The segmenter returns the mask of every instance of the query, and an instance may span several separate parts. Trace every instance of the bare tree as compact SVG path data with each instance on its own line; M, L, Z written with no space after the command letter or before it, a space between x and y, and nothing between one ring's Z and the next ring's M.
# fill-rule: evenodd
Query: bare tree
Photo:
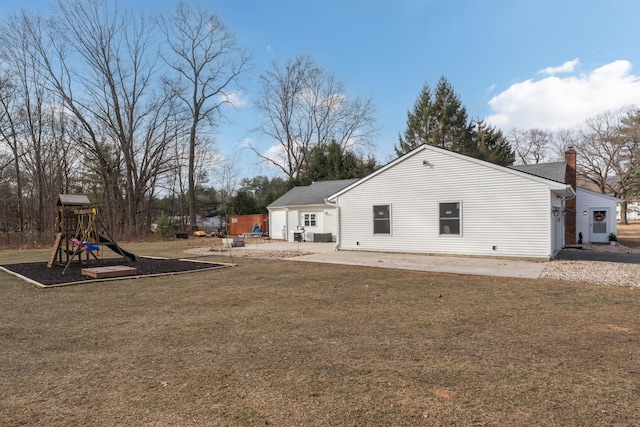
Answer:
M557 160L564 159L565 153L569 148L573 147L575 148L578 143L578 134L576 129L561 129L556 131L552 134L551 143L551 155L552 160Z
M549 159L552 148L552 140L553 136L552 132L547 131L540 129L529 129L525 130L517 129L512 129L509 134L508 139L514 149L516 156L516 162L522 165L543 163Z
M0 36L0 43L3 47L7 60L8 69L11 74L14 85L14 97L13 111L10 110L11 106L3 102L4 112L13 116L10 120L13 136L13 146L22 145L22 156L16 159L17 189L21 213L23 200L22 183L23 173L30 176L31 190L29 199L35 205L30 216L30 225L38 235L44 231L47 216L46 212L54 209L48 201L52 190L48 186L46 171L50 166L46 161L52 148L50 137L51 117L49 112L53 107L53 99L42 83L44 78L36 56L36 51L29 41L29 29L23 25L27 16L25 12L20 16L14 16L7 20ZM23 163L22 171L17 168Z
M621 153L620 174L625 177L628 189L621 205L621 220L628 225L627 213L628 203L629 200L640 198L640 108L630 108L621 120L621 143L624 145Z
M248 52L237 45L235 38L219 18L199 5L194 7L181 0L172 14L161 17L160 27L165 36L165 41L170 53L164 57L165 61L177 74L177 81L174 82L175 92L187 110L189 119L189 142L188 174L189 214L191 231L197 230L196 167L196 147L198 140L198 134L208 128L213 129L222 115L222 107L226 104L233 104L233 90L237 88L238 80L247 68L250 58Z
M616 112L607 112L586 120L583 127L580 131L581 140L576 148L579 154L577 164L578 176L590 181L601 193L615 196L625 200L635 192L639 164L638 147L638 140L632 137L635 127L628 125L633 125L637 119L633 111L620 110ZM622 221L626 223L626 207L623 202Z
M224 217L228 227L231 214L234 212L234 205L235 195L238 188L240 180L238 171L235 167L235 159L228 159L218 167L218 172L219 176L217 180L220 184L220 187L218 191L220 211ZM228 228L224 231L228 233Z
M7 146L11 154L11 159L5 163L13 165L15 176L15 183L17 195L17 206L18 230L22 233L25 222L23 188L22 157L24 153L20 133L21 122L19 116L21 115L18 97L18 90L7 68L3 68L3 73L0 79L0 134L1 142Z
M314 150L323 148L333 141L337 142L343 148L348 146L354 148L368 144L370 137L376 132L374 115L375 109L371 100L349 99L343 84L337 80L333 74L327 73L308 57L299 57L281 66L274 62L271 69L261 76L262 86L257 106L265 119L258 130L265 136L277 144L276 149L263 153L255 147L250 147L261 159L279 168L293 182L301 180L306 172Z
M173 97L157 90L156 81L158 52L152 48L157 45L153 28L140 16L119 8L117 3L98 0L58 1L58 13L51 22L48 35L43 34L41 21L26 22L31 34L31 41L37 48L42 66L46 69L48 86L57 92L65 106L74 116L83 135L76 135L76 139L94 159L103 180L107 209L118 199L118 186L114 185L120 171L124 174L128 227L131 234L139 233L138 216L142 215L143 201L148 195L150 181L163 169L169 136L173 133L167 128L176 124ZM113 210L110 217L115 218Z

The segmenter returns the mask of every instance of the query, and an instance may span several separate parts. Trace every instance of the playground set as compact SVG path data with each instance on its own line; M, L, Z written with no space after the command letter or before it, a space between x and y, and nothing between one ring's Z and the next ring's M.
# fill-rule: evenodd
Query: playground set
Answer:
M56 238L47 267L51 268L56 263L65 266L62 275L66 272L70 265L75 261L80 264L87 264L93 260L100 261L102 247L105 246L121 256L128 266L108 266L82 269L82 274L96 278L115 277L136 274L136 268L131 266L131 262L137 261L135 255L122 249L110 235L100 220L95 207L91 207L90 199L85 195L78 195L60 194L57 202L58 210L58 215L56 219Z

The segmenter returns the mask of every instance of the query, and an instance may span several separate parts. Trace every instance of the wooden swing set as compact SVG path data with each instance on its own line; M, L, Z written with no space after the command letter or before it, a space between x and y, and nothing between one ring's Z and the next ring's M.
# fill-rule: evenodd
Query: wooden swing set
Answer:
M57 202L58 210L58 215L56 219L56 239L47 265L50 269L56 261L61 265L65 265L63 275L75 258L80 263L87 262L92 259L99 260L102 246L106 246L123 257L129 266L136 259L135 255L122 249L110 235L98 217L97 209L91 206L89 199L86 195L78 195L60 194Z

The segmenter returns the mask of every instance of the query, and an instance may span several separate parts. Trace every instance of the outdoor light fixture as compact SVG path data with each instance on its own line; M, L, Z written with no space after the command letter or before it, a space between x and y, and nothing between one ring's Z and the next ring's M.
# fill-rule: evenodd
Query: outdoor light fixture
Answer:
M430 166L430 164L428 160L423 160L422 164L425 166Z
M583 212L583 216L584 214L585 216L589 214L588 213L587 210L584 210Z
M557 209L553 209L553 214L554 216L558 216L559 214L559 210Z

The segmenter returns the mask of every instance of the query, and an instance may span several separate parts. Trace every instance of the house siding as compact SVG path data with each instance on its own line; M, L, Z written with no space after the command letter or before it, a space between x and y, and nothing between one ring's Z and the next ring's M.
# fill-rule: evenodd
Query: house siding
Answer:
M275 239L279 239L286 240L284 234L283 236L283 231L286 232L286 221L287 211L282 208L269 209L270 238Z
M507 172L433 150L423 150L348 190L337 198L340 211L339 249L394 252L547 258L553 255L550 190L546 184ZM462 228L461 235L439 235L438 202L461 202ZM373 235L372 205L391 205L391 235Z
M609 233L616 233L616 217L617 199L582 189L578 187L577 191L576 202L576 242L579 238L579 233L583 234L583 243L599 243L608 242L607 237ZM597 238L593 236L591 232L592 228L592 210L607 210L607 230L606 235ZM587 214L583 214L586 210Z
M327 205L308 205L304 206L290 207L286 209L282 208L271 208L269 217L272 233L271 238L289 241L293 240L292 230L304 226L303 214L316 214L316 227L305 226L305 240L312 241L315 233L332 233L332 240L336 241L337 225L337 213L335 208Z

